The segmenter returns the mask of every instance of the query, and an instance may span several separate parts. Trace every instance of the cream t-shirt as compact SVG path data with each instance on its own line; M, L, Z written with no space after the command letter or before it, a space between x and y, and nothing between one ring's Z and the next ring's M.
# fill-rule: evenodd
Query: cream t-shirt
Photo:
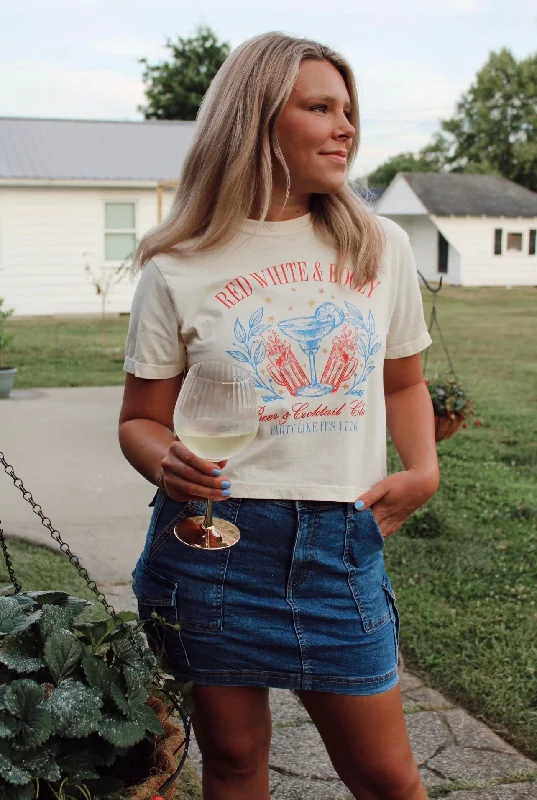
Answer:
M145 264L133 299L124 370L144 379L172 378L200 360L232 360L252 373L258 393L260 427L255 441L224 468L235 497L250 498L337 501L349 502L386 476L386 422L383 377L383 360L412 356L427 347L431 341L425 323L415 264L407 235L395 222L379 217L387 239L379 278L359 291L352 284L350 271L345 267L337 278L335 249L315 235L310 215L283 222L245 221L240 234L228 246L186 257L179 254L160 255Z

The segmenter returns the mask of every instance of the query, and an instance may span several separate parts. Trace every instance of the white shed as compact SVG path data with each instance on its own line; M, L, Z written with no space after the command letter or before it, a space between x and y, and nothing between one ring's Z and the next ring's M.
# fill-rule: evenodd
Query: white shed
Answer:
M195 122L155 121L106 121L0 118L0 296L5 298L5 306L14 308L17 316L93 313L100 311L101 303L84 265L89 265L94 275L115 270L132 251L137 240L158 221L158 184L177 177L194 134ZM109 292L107 310L116 313L129 312L134 286L127 277ZM171 190L162 189L163 215L167 212L173 196Z
M437 280L441 274L451 284L470 286L521 285L537 285L537 262L536 245L537 223L537 194L501 177L490 175L443 173L399 173L382 195L376 207L376 213L391 218L404 228L410 237L418 268L427 280Z

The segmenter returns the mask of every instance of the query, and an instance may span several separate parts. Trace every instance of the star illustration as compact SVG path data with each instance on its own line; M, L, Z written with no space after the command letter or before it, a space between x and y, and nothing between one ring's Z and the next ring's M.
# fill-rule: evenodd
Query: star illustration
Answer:
M268 319L269 322L274 323L275 319L274 315L271 315Z
M265 300L266 303L270 303L271 302L271 298L270 297L266 297Z
M323 354L327 354L328 352L327 348L324 348L323 350Z
M288 307L288 311L292 311L294 309L292 307Z
M265 370L263 369L261 369L261 374L265 375L263 374L265 374Z
M285 395L284 394L283 390L279 390L278 393L281 396Z
M348 390L349 388L349 384L345 384L343 387L344 390Z
M331 299L336 299L336 296L334 295L330 296L333 298Z
M321 294L324 294L325 292L325 290L321 288L322 289L320 289L317 291Z
M296 288L293 287L291 290L292 292L296 292Z
M310 300L308 304L309 304L310 307L313 307L315 305L315 301L314 300Z

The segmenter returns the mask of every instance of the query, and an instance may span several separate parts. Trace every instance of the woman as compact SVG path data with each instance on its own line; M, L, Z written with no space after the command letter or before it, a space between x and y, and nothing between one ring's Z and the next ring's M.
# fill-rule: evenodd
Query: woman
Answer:
M155 611L171 625L153 627L148 633L177 679L194 681L194 728L203 757L203 797L212 800L268 800L268 759L271 734L268 687L294 688L317 726L337 772L353 795L364 800L423 800L426 796L408 743L397 676L398 619L392 590L383 565L383 541L435 492L439 480L430 401L421 370L419 352L429 344L415 268L406 234L395 223L373 217L345 184L358 144L358 105L352 70L338 54L316 43L273 33L250 40L234 51L215 78L200 110L196 134L169 217L142 239L136 259L143 268L133 304L127 345L125 393L120 422L121 450L136 470L159 487L143 554L134 573L141 617L150 620ZM230 462L218 465L196 457L173 435L173 410L185 371L193 363L210 360L237 361L254 375L259 394L259 433L253 444ZM219 499L218 516L239 525L241 541L229 549L200 551L180 542L172 533L175 522L201 512L206 498ZM386 423L405 469L386 478L385 451Z

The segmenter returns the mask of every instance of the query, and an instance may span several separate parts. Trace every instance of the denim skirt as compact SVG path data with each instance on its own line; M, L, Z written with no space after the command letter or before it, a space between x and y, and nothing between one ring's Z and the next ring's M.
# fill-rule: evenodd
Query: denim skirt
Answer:
M175 502L160 491L156 495L145 547L133 574L133 587L151 647L163 658L163 668L177 679L207 685L272 687L356 695L380 694L398 683L397 671L399 623L394 594L384 567L384 540L371 510L357 512L352 503L243 499L232 498L215 504L215 516L234 522L241 530L240 542L228 549L203 550L183 544L174 536L173 526L185 517L203 514L205 502Z

